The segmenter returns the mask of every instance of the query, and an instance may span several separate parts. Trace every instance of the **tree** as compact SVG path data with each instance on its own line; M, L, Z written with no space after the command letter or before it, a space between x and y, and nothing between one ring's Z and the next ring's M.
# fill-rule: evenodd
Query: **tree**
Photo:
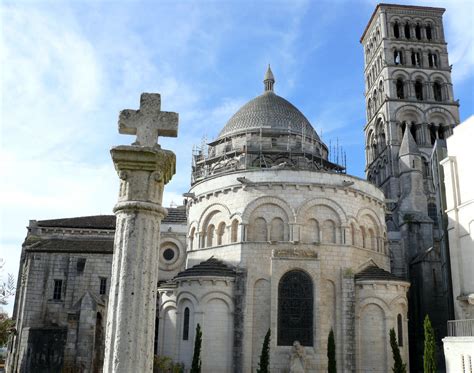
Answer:
M406 365L402 360L400 353L399 347L397 341L396 334L394 328L392 328L389 333L390 339L390 345L391 345L394 362L394 366L392 369L393 373L406 373Z
M431 322L427 314L424 321L424 353L423 357L424 365L424 373L436 373L437 369L436 358L436 348L434 331L432 327Z
M328 373L337 373L336 358L336 349L334 335L332 327L328 336L327 348L328 366Z
M259 368L257 369L257 373L269 373L269 345L271 332L269 328L265 336L262 348L260 357Z
M7 274L7 279L6 283L3 279L1 279L0 284L0 305L7 305L8 303L8 298L14 295L15 293L15 280L13 275L11 274ZM0 260L0 275L2 275L5 262L1 257Z
M194 346L194 350L191 369L189 373L200 373L201 371L201 361L200 357L202 338L202 334L200 325L198 322L196 329L195 341Z

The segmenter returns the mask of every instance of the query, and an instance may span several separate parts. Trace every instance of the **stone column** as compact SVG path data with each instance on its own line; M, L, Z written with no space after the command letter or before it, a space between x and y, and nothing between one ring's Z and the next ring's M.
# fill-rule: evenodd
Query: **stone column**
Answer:
M167 213L166 209L161 206L164 186L175 172L175 155L170 151L162 150L157 143L158 134L172 136L177 134L177 113L160 112L160 96L156 94L142 94L140 109L136 111L126 110L121 112L119 122L119 133L137 134L137 141L129 146L118 146L111 149L112 158L120 180L120 187L118 201L114 209L116 216L116 230L115 234L111 284L109 295L103 373L123 373L138 372L151 373L153 369L153 351L155 327L157 287L158 275L158 255L160 236L160 223Z

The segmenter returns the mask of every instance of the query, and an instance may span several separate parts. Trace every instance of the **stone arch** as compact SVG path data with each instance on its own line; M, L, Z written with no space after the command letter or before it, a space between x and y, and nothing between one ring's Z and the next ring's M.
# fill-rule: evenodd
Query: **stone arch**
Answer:
M250 202L246 207L242 215L242 224L249 224L249 219L255 209L256 209L262 205L267 204L273 204L281 208L285 212L287 216L288 222L293 222L295 219L295 215L293 210L284 200L277 197L263 196L264 197L259 197Z
M225 205L221 203L213 203L204 209L204 211L202 212L198 222L198 227L202 230L209 220L215 213L220 212L226 214L227 217L230 216L230 212L229 208Z
M176 331L177 313L176 302L169 302L164 303L160 313L160 321L159 325L160 333L160 340L159 344L160 354L163 355L169 356L174 358L176 341Z
M376 212L372 209L368 207L364 207L358 210L356 220L360 222L360 218L364 215L368 215L372 217L380 228L381 227L383 226Z
M233 312L234 308L234 305L232 297L228 294L222 291L216 290L212 290L202 295L199 302L201 306L206 304L210 302L211 300L216 299L222 300L228 307L230 312Z
M424 114L427 120L427 122L431 122L431 117L432 119L435 114L437 114L447 119L446 124L453 124L457 123L453 115L447 110L441 107L435 106L428 109L424 112Z
M410 76L405 70L397 69L393 71L392 76L395 80L399 78L401 78L404 80L409 80L410 78Z
M368 371L386 372L387 348L386 322L385 317L386 313L383 308L378 305L378 303L372 302L361 308L358 317L358 328L357 332L358 336L359 364L363 365ZM384 362L382 366L380 362Z
M253 222L253 224L249 226L248 235L248 241L255 241L260 242L267 241L268 239L268 229L266 220L262 217L257 217Z
M404 105L396 110L394 114L396 119L397 117L397 121L401 123L401 122L406 121L412 123L412 122L417 123L423 123L424 113L421 109L414 105Z
M337 224L345 225L347 222L347 217L345 212L343 208L338 203L331 199L326 197L317 197L309 200L304 201L297 209L296 214L296 223L303 224L308 211L309 210L319 205L322 205L334 210L338 218Z
M190 291L184 291L178 290L178 293L176 298L176 302L178 309L181 307L182 303L186 301L189 301L193 306L195 311L198 311L199 307L199 301L195 294L194 294Z

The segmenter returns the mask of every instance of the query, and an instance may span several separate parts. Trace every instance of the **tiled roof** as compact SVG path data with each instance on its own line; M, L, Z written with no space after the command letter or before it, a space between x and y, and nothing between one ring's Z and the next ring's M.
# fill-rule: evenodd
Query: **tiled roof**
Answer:
M175 278L191 277L198 276L214 276L231 277L235 277L236 273L234 269L230 266L219 260L213 257L212 257L207 260L200 263L181 272L179 272Z
M370 266L355 275L355 280L375 280L398 281L406 281L404 279L394 275L391 273L380 268L376 266Z
M116 221L115 215L98 215L94 216L90 216L67 218L46 220L42 220L37 223L39 227L75 228L94 229L115 229ZM167 208L168 214L166 218L162 220L162 223L186 223L186 209L182 207L176 208Z
M89 253L105 253L112 254L113 252L114 243L113 239L94 240L90 239L67 239L63 238L61 239L49 239L39 240L35 242L26 242L25 250L31 252L48 252Z

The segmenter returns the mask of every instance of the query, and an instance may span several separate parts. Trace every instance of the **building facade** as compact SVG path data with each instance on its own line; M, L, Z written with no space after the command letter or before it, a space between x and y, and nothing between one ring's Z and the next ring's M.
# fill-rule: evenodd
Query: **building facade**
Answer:
M474 180L471 163L473 154L471 141L474 137L474 117L473 116L454 129L454 134L447 141L447 156L441 163L444 170L444 179L446 202L447 229L449 237L450 257L453 289L454 319L448 322L448 336L443 340L447 372L460 372L465 373L472 372L474 368L474 275L473 271L474 265L474 191L472 187Z
M364 129L366 141L366 173L368 180L382 189L388 201L386 218L393 273L411 281L409 297L409 308L410 358L412 371L419 371L422 367L423 345L423 319L428 313L438 337L438 350L442 351L440 338L446 334L446 325L450 309L448 300L451 296L449 282L448 247L444 238L439 203L434 186L430 163L435 142L446 139L459 122L458 102L454 98L446 42L444 36L442 17L445 9L439 8L383 4L378 4L361 39L364 48L365 68L367 123ZM437 142L440 147L446 147L442 141Z

